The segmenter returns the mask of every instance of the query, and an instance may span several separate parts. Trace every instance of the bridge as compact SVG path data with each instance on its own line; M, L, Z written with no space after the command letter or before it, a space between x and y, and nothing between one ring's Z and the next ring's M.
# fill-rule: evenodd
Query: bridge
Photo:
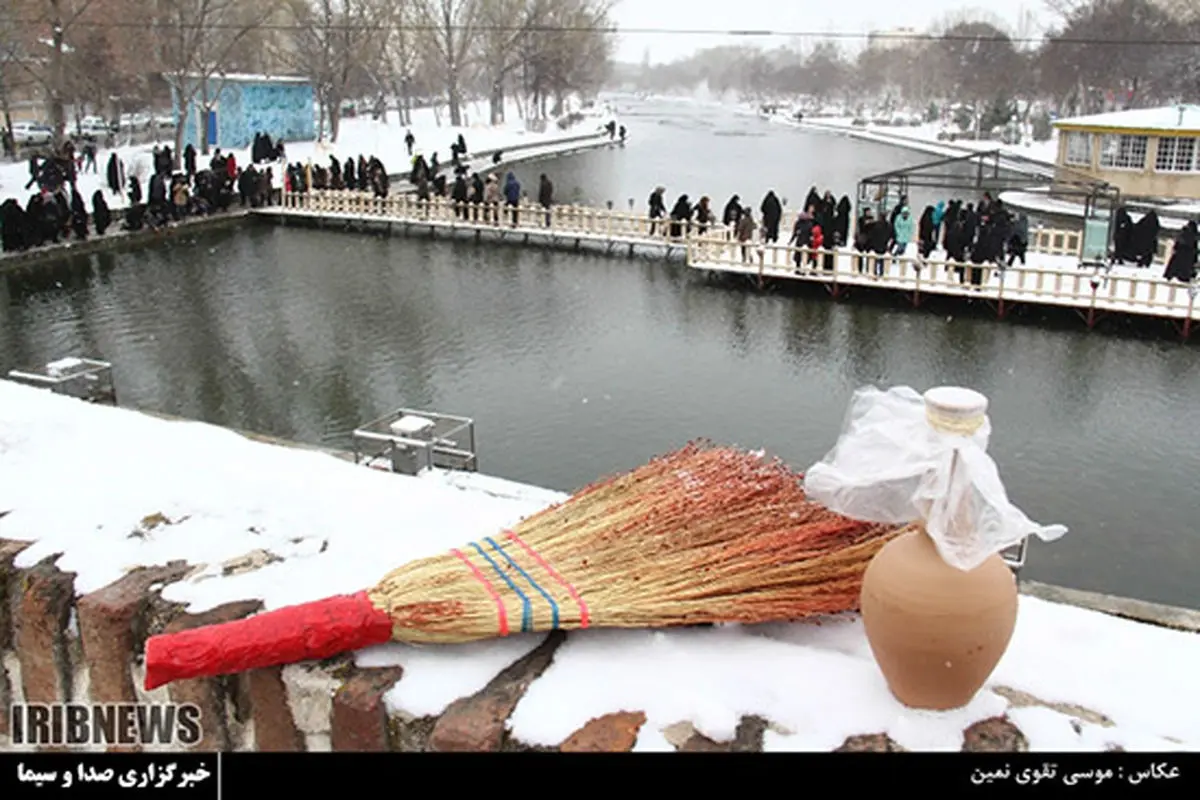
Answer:
M850 248L815 251L756 241L743 245L722 225L701 226L685 222L673 229L672 221L608 208L560 205L548 209L523 203L517 207L458 204L440 198L422 202L409 194L378 198L366 193L330 191L286 194L281 206L258 209L255 214L274 218L285 224L300 223L354 230L372 229L420 235L499 239L519 244L613 250L633 255L641 249L669 259L682 257L688 267L705 273L744 276L759 286L774 282L820 285L836 300L862 290L884 290L905 296L915 307L931 296L985 301L1002 320L1017 306L1038 306L1074 310L1090 329L1105 316L1118 315L1168 321L1185 340L1200 317L1196 296L1200 285L1164 281L1155 270L1126 267L1081 267L1082 232L1041 228L1031 229L1026 265L1000 268L993 264L961 264L911 255L896 257L861 254ZM786 238L796 214L785 214L780 235Z

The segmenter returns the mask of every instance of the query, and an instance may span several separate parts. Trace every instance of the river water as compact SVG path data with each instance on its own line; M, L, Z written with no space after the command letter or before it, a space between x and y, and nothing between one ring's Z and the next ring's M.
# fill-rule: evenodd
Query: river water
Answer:
M1192 526L1200 503L1200 435L1192 417L1200 387L1196 351L1177 343L999 322L979 316L833 302L818 295L800 297L711 282L677 264L538 250L253 225L126 252L77 258L0 278L0 369L33 365L70 354L94 354L114 362L121 403L313 443L344 446L353 427L404 405L475 417L482 472L567 491L700 437L775 453L802 470L833 446L851 393L859 386L963 384L992 398L993 451L1013 500L1036 521L1069 525L1066 539L1032 547L1026 578L1193 607L1200 606L1200 538ZM641 208L652 184L723 200L735 191L757 202L768 184L797 199L814 183L850 195L859 176L927 160L919 154L775 126L720 111L663 103L626 111L630 145L519 169L527 180L546 170L564 192L595 203L634 197Z

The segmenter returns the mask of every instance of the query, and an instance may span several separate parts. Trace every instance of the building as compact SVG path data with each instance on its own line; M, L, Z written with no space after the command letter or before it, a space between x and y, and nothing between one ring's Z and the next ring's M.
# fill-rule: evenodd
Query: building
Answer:
M210 103L208 137L210 145L227 149L237 149L249 147L257 133L267 133L273 140L306 141L316 138L314 111L314 90L309 80L303 77L231 74L210 77L206 96L217 99ZM172 91L172 98L176 122L183 130L183 142L192 144L199 148L204 134L204 92L197 91L187 108L181 108L179 92ZM191 78L190 90L200 78Z
M1054 123L1059 132L1057 166L1076 174L1083 173L1119 188L1123 195L1142 198L1187 199L1200 198L1200 105L1182 105L1125 111L1061 120Z
M914 28L898 28L884 31L872 31L867 38L867 48L873 50L889 50L903 47L913 42L919 34Z

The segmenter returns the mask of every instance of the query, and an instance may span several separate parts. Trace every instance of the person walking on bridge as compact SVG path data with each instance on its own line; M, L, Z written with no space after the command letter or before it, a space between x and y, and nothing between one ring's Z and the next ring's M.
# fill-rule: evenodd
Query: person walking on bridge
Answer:
M649 230L649 234L652 238L656 233L657 225L655 221L665 216L666 210L664 198L665 187L657 186L649 198L648 203L651 222Z
M736 237L741 246L742 261L746 263L752 263L752 247L751 243L754 237L756 226L750 209L743 209L742 213L737 223L736 232Z
M519 223L519 205L521 197L521 186L514 173L508 172L506 178L504 188L504 194L507 205L511 208L511 215L512 227L517 227Z
M548 228L552 226L552 220L551 207L553 203L554 189L553 184L546 174L541 174L539 180L539 186L538 199L539 203L545 210L545 224Z
M761 205L763 241L767 243L778 243L780 223L782 218L782 205L772 189L766 195Z

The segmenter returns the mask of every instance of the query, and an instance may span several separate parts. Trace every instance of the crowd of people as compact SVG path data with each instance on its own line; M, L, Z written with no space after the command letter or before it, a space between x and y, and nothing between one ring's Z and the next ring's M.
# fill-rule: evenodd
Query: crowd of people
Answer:
M796 217L787 246L797 249L793 256L797 273L807 266L833 271L836 257L832 251L850 244L855 252L854 267L859 272L883 276L888 261L912 255L922 264L940 249L946 261L964 266L954 268L962 282L980 286L985 276L984 264L1002 269L1026 262L1030 239L1030 222L1026 213L1014 213L986 191L976 204L955 200L926 206L916 218L906 195L886 213L865 208L856 220L853 242L849 242L852 205L848 195L837 200L830 190L821 195L814 185L806 197L803 209ZM760 257L759 245L779 244L783 204L773 190L768 192L760 204L758 222L752 209L735 194L726 204L719 222L740 245L741 260L751 264ZM708 196L693 205L688 195L680 195L668 214L664 187L656 187L648 199L651 236L663 234L680 239L685 228L702 235L717 221ZM1117 210L1111 263L1133 263L1142 268L1150 267L1156 255L1161 227L1157 214L1151 209L1135 224L1125 208ZM1190 283L1196 278L1200 251L1200 224L1189 222L1177 236L1163 278Z
M12 198L0 205L0 244L5 252L17 252L62 242L86 240L92 233L103 237L120 215L121 230L159 229L188 217L203 216L230 209L235 203L243 207L258 207L280 203L285 186L281 165L285 163L285 144L272 141L269 135L261 133L255 136L251 150L251 165L239 166L235 154L215 150L206 167L200 163L196 148L188 143L177 169L175 154L170 146L155 146L151 154L151 173L144 186L139 174L126 174L126 164L115 151L110 154L105 173L108 192L116 198L125 192L129 206L115 215L102 189L93 192L90 210L77 188L77 178L82 171L98 172L94 150L77 155L69 141L53 156L42 158L36 155L30 158L30 181L26 188L37 185L38 190L23 206Z

